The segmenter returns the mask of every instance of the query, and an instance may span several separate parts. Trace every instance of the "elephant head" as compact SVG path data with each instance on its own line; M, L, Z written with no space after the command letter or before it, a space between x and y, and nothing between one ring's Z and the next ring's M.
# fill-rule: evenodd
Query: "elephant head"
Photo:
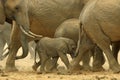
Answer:
M28 30L29 28L29 20L28 15L27 11L28 13L27 6L26 4L25 6L25 0L6 0L5 5L4 3L5 7L5 11L7 15L8 18L10 18L14 19L17 23L17 24L27 28Z
M39 35L37 35L31 32L29 26L30 26L28 12L28 3L27 5L28 1L29 0L1 0L0 3L1 1L0 6L0 12L3 12L1 13L0 14L0 20L1 18L0 23L4 23L4 22L6 18L9 19L16 21L16 22L19 26L23 33L24 33L29 36L34 38L37 37L42 37Z

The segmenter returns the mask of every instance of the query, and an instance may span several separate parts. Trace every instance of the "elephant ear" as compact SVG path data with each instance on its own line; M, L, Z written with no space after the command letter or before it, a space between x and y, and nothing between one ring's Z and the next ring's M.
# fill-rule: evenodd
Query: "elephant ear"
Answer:
M0 2L0 24L4 24L5 20L5 15L4 8L1 1Z

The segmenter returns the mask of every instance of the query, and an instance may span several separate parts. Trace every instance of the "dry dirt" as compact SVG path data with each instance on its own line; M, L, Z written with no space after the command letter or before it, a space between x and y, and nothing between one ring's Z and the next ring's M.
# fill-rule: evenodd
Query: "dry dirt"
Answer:
M106 70L107 71L97 72L92 72L82 71L82 74L66 75L61 75L56 73L42 74L38 74L32 70L31 66L32 66L34 62L33 63L33 59L30 59L30 55L24 59L18 60L16 61L16 65L19 70L18 72L8 72L10 73L6 72L8 73L5 72L4 74L2 73L0 73L0 80L120 80L120 74L113 74L112 71L108 71L108 67L109 68L107 61L103 66ZM6 60L6 59L0 62L0 63L2 67L3 68L4 68ZM59 64L60 66L64 66L64 65L59 59Z

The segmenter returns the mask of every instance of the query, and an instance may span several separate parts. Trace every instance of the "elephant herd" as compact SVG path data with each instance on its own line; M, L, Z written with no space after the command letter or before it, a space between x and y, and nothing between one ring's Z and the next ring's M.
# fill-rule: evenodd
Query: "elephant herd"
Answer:
M15 67L15 60L24 58L28 55L28 51L30 51L28 43L31 41L34 41L36 45L34 51L35 49L35 57L36 59L36 54L37 52L40 59L38 63L35 60L35 64L31 67L35 70L40 66L40 73L48 72L52 72L54 69L57 70L58 63L57 63L59 56L67 68L68 72L72 73L80 70L81 68L87 70L98 71L103 70L103 69L102 65L105 63L105 59L103 53L103 51L108 60L109 66L112 71L116 73L120 72L120 66L117 59L118 55L118 52L120 48L119 42L120 40L120 7L120 0L13 0L0 0L0 24L3 25L7 23L7 22L12 25L8 27L12 30L5 31L7 32L4 33L10 33L9 42L5 41L9 46L9 52L5 68L6 71L15 71L19 70ZM22 55L18 56L16 56L17 52L20 47L22 47ZM89 66L90 57L93 57L92 68ZM70 54L73 62L69 62L69 60L66 54ZM80 61L84 62L83 63L82 66L80 65ZM110 45L112 45L112 49L110 49ZM0 29L3 27L5 26L1 26ZM1 58L2 56L2 51L1 53Z

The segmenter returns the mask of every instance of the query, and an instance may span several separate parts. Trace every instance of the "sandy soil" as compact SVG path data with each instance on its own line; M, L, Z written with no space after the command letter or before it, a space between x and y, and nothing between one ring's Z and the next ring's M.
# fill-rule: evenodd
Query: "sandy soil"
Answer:
M103 66L106 70L107 71L97 72L92 72L82 71L82 73L81 74L67 75L61 75L56 73L42 74L38 74L32 70L31 66L33 65L33 59L30 59L30 55L26 58L21 60L17 60L16 63L16 65L19 70L18 72L11 72L7 73L9 72L2 74L4 73L0 73L0 80L120 80L120 75L118 74L113 74L112 71L108 71L108 67L109 68L107 61ZM3 69L4 69L5 64L6 60L6 59L0 62L0 63ZM57 62L61 65L59 66L64 66L64 65L59 59L59 62Z

